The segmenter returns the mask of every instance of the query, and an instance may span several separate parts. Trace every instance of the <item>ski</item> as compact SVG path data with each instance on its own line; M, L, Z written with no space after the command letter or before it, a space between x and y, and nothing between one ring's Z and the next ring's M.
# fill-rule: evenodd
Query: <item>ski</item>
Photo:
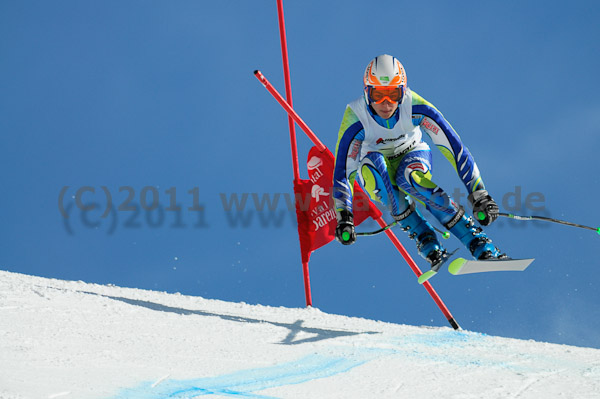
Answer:
M449 263L448 270L452 275L457 275L486 272L509 271L524 271L535 259L504 259L482 260L468 260L464 258L458 258ZM422 284L437 274L439 269L434 271L433 269L421 274L418 278L419 284Z
M418 280L419 284L423 284L424 282L428 280L436 274L444 263L448 261L458 250L459 249L455 249L455 250L449 253L446 252L443 256L440 262L439 262L428 271L424 273L421 274L418 278Z
M535 259L504 259L482 260L469 260L462 258L457 258L450 263L448 270L452 275L457 275L486 272L509 271L524 271Z
M437 271L433 270L430 270L425 272L418 277L418 283L421 284L422 284L427 281L436 274L437 274Z

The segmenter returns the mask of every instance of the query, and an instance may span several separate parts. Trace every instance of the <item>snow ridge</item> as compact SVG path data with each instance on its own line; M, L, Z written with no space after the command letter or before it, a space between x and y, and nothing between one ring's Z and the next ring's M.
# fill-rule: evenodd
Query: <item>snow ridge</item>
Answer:
M292 309L233 303L174 294L50 279L0 271L0 399L76 398L143 399L218 397L256 398L431 398L546 398L561 397L600 398L600 350L495 337L447 328L414 327L328 314L315 309Z

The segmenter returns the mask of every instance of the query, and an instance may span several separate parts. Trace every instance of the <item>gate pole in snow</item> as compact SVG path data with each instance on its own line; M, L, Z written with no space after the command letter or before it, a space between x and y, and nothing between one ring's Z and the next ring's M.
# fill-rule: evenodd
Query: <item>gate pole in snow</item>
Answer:
M283 12L283 5L282 0L277 0L279 26L281 47L286 96L286 103L291 107L293 106L292 97L288 55L285 28L285 24ZM288 114L288 121L289 127L294 179L294 185L298 184L300 180L300 176L296 137L294 119ZM312 306L312 300L310 284L309 268L308 261L303 260L302 265L306 304L308 306Z

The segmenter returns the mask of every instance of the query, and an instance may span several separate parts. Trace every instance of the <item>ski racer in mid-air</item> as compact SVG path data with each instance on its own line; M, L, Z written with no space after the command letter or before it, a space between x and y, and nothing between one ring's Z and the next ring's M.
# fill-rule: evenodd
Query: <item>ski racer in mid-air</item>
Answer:
M394 219L416 244L420 255L430 263L432 270L437 271L449 256L439 241L432 225L427 222L416 207L415 201L419 202L443 225L462 242L475 258L480 260L505 258L493 244L485 233L445 191L432 181L432 155L429 145L422 140L422 131L426 133L454 167L469 193L468 199L480 224L486 227L498 217L499 208L486 189L473 157L453 128L433 105L408 88L405 69L395 57L385 54L375 58L367 65L364 75L364 95L347 105L341 125L336 150L333 189L337 220L336 239L346 245L354 243L356 236L354 229L352 201L354 180L358 182L371 198L388 206Z

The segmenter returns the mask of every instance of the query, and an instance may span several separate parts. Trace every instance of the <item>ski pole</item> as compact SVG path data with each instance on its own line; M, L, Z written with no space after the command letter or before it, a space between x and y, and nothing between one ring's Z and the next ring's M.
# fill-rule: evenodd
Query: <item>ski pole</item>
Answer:
M378 234L385 231L394 226L398 223L396 222L391 222L393 223L389 224L382 228L374 231L368 232L357 232L356 235L359 236L370 236Z
M497 215L504 217L516 220L527 221L535 221L533 220L550 222L589 230L597 232L600 236L600 227L596 228L553 218L541 216L526 216L516 215L508 213L503 213L501 212ZM359 236L370 236L378 234L387 230L397 224L397 222L393 222L378 230L369 232L357 232L356 235ZM435 230L441 234L443 238L447 239L450 236L448 232L444 232L433 226ZM479 220L485 219L485 214L481 211L477 216Z
M539 216L523 216L500 212L498 215L504 217L516 220L532 220L545 221L560 224L571 226L584 229L595 231L600 235L600 227L596 228L561 220L547 217ZM482 220L481 213L478 216L479 219ZM483 219L485 219L485 215L483 215Z
M358 232L357 231L356 236L370 236L378 234L387 230L394 226L399 222L395 221L391 223L380 229L374 231L368 232ZM445 231L443 231L434 226L432 226L437 232L441 234L444 239L448 239L450 236L449 232ZM349 233L348 235L348 240L349 238Z

